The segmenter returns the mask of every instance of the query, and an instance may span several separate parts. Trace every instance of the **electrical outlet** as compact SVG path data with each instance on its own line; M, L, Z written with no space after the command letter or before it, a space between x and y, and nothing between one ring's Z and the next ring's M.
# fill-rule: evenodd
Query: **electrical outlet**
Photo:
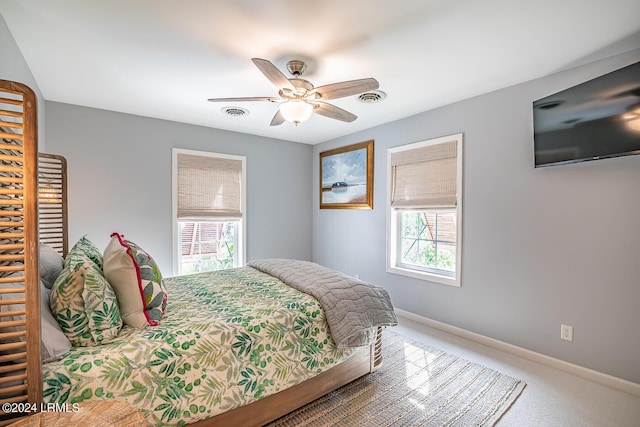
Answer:
M562 324L561 327L561 339L569 341L573 341L573 327L569 325L566 325Z

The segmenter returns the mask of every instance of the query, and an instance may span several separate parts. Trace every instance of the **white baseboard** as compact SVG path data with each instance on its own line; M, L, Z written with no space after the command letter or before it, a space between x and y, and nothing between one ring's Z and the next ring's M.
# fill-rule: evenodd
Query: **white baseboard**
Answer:
M503 351L550 367L570 373L600 384L632 394L636 396L640 396L640 384L616 377L555 358L476 333L406 311L396 308L395 311L397 315L404 318L447 333Z

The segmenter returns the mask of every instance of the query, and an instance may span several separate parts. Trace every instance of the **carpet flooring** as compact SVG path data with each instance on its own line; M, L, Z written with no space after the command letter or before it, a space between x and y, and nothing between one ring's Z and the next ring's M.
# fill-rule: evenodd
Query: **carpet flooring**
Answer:
M492 426L513 403L525 387L524 382L480 365L414 341L386 328L383 334L383 366L374 373L361 378L271 423L269 427L336 426L427 426L431 427L450 426Z

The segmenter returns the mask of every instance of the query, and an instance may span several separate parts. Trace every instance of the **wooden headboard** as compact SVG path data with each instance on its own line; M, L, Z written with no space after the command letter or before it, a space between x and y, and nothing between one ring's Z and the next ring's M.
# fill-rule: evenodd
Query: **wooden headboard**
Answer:
M67 166L65 157L44 153L38 153L38 222L39 242L51 246L64 257L68 251L67 224L68 219L67 212Z
M0 403L40 402L42 393L40 350L39 282L38 263L37 196L37 133L36 98L32 90L23 84L0 80L0 298L0 384ZM0 423L21 414L6 413L0 408ZM15 309L21 305L30 309Z

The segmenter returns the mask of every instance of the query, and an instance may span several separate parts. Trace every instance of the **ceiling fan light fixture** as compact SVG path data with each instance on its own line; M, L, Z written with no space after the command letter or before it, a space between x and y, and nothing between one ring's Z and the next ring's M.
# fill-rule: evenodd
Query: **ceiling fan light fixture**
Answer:
M311 117L313 110L313 105L310 104L301 100L291 100L281 104L279 108L281 113L285 120L290 122L297 126L299 124L307 120Z
M274 85L279 89L279 97L253 97L209 98L208 102L233 102L266 101L280 104L279 109L272 118L269 126L278 126L287 121L297 126L301 123L309 119L314 112L322 116L349 123L357 119L356 115L325 101L366 93L361 102L373 103L385 98L384 92L376 91L380 84L375 78L366 78L337 82L315 87L312 83L301 77L307 67L304 60L290 60L287 64L288 71L292 74L293 78L288 78L270 61L260 58L252 58L252 61L263 75ZM226 111L226 114L237 116L248 113L236 108Z

